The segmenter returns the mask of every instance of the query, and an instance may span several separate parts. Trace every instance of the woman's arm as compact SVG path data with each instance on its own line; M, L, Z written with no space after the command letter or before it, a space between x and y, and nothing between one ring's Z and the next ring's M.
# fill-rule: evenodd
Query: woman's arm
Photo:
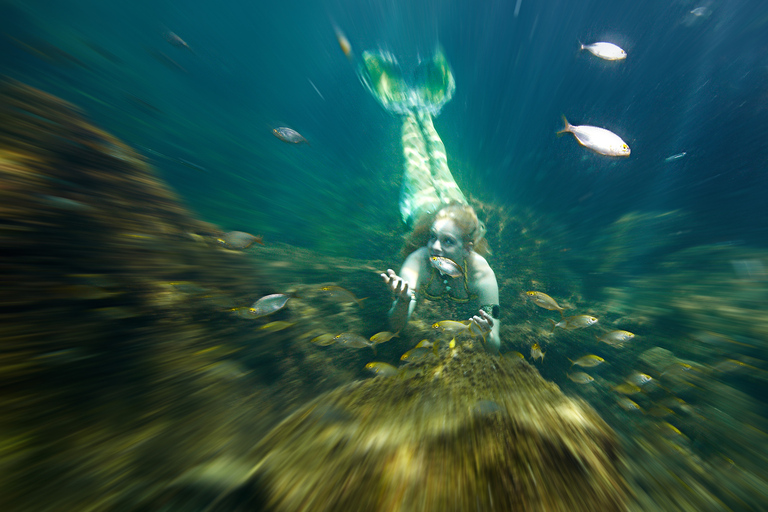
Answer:
M499 297L498 286L495 274L484 259L485 264L479 273L478 279L476 283L476 288L480 305L499 305ZM488 312L482 310L472 318L482 327L486 328L490 327L490 334L486 336L486 341L490 349L495 352L499 352L500 342L500 320L497 318L492 318Z
M394 294L395 299L389 313L389 323L391 331L396 332L404 328L414 309L416 304L415 290L418 283L423 258L421 256L422 248L409 255L406 259L398 275L392 269L388 269L386 273L381 275L390 290Z

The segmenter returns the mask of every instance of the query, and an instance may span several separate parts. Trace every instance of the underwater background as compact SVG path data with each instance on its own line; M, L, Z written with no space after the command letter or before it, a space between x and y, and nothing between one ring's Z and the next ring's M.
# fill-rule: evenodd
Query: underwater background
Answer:
M417 510L452 509L613 510L768 510L768 432L765 387L768 377L768 173L768 5L757 1L485 1L111 2L0 1L0 61L4 84L2 239L5 248L0 377L7 414L0 423L0 469L6 510ZM351 331L368 337L385 329L390 298L377 273L401 266L404 226L397 211L403 167L400 119L384 110L359 81L358 68L363 50L389 51L408 70L441 48L456 79L456 92L434 120L455 179L487 225L502 310L501 358L466 349L478 383L443 392L424 376L451 356L418 362L379 397L364 364L373 360L395 364L421 337L418 330L371 351L310 343L317 333ZM560 392L582 404L600 449L565 458L578 461L542 499L534 485L498 483L491 462L467 481L466 489L499 489L499 495L452 502L434 481L398 494L394 483L375 488L360 463L350 442L315 467L314 480L280 473L305 462L293 448L321 430L348 428L362 404L388 403L364 416L397 417L397 408L428 388L435 398L427 417L444 418L469 399L467 433L513 431L516 411L558 411L549 401ZM601 126L619 135L633 151L620 159L594 153L561 131L563 114L574 125ZM573 312L595 315L601 322L587 330L549 329L559 313L538 308L524 297L528 290L544 291ZM374 465L419 468L400 448L430 431L409 410L393 454ZM271 292L292 294L288 307L270 318L283 326L242 317L240 311ZM628 52L625 61L605 61L579 48L595 41L612 41ZM262 237L241 252L217 243L223 233L237 230ZM572 362L589 353L605 358L601 366L584 369L595 381L577 382ZM637 339L621 347L595 340L612 328L632 331ZM364 302L330 302L319 287L331 282ZM271 133L283 125L299 132L310 144L285 144ZM311 498L275 498L287 488L326 488ZM60 151L68 132L94 154ZM504 369L517 392L492 379L495 367ZM47 114L63 129L54 137L43 136ZM457 461L465 458L459 434L450 443ZM412 468L409 482L438 477ZM529 357L534 342L547 354L541 361ZM533 460L555 442L524 452ZM647 387L631 379L639 373L653 378ZM384 495L408 497L400 501L367 501ZM340 45L340 32L350 42L349 56ZM22 168L51 178L36 181ZM18 170L8 163L25 153Z

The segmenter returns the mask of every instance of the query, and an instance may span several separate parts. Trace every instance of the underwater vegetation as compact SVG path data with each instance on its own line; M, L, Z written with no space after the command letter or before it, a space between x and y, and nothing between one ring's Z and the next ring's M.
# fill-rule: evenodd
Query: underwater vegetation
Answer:
M364 234L393 249L380 260L364 260L278 243L197 220L136 151L91 124L77 107L21 83L0 84L0 274L0 508L8 510L759 510L768 498L766 414L764 398L768 295L765 251L725 245L691 246L680 241L683 213L631 214L596 235L588 250L577 257L559 223L531 212L470 199L485 223L500 291L502 358L487 353L471 329L435 329L446 320L429 303L418 308L407 328L395 334L384 331L389 301L378 274L400 264L395 248L401 237L387 225L368 226ZM599 319L571 329L551 325L578 316ZM627 243L645 230L649 244Z

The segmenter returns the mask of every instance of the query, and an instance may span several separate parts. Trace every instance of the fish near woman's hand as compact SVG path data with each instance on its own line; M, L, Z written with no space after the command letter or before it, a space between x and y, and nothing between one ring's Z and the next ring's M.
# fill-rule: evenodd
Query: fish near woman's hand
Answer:
M386 284L396 299L407 301L411 299L412 293L407 282L395 273L393 269L388 269L386 273L380 274Z

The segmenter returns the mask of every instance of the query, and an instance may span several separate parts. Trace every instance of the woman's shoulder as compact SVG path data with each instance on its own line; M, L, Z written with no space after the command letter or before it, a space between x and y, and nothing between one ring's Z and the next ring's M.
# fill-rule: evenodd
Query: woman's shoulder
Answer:
M406 259L413 261L420 261L427 262L429 254L427 247L422 247L417 249L410 254Z
M493 273L493 271L490 266L486 259L481 255L474 251L470 253L471 255L470 267L472 268L473 272L484 274Z
M487 283L496 280L494 272L485 258L480 254L473 252L470 266L470 281L475 284Z
M422 247L409 254L402 266L410 268L415 271L422 273L424 269L428 269L429 254L427 248Z

